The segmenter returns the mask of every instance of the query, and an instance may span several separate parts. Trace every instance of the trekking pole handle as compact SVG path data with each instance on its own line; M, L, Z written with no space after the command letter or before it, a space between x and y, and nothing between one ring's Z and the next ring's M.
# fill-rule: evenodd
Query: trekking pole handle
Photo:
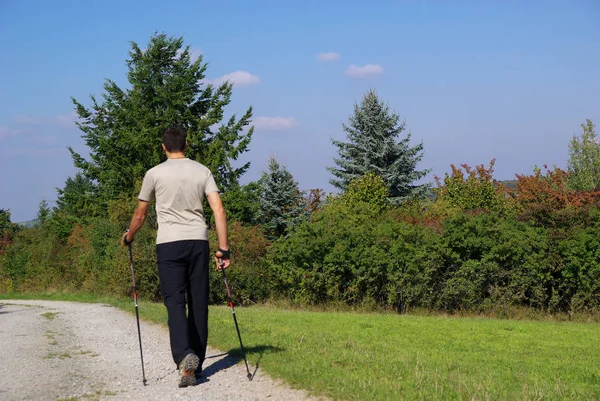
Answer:
M218 258L219 265L222 272L224 281L226 288L229 300L229 303L232 308L233 308L233 303L232 301L230 289L228 284L227 277L225 271L224 264L222 260L222 258Z

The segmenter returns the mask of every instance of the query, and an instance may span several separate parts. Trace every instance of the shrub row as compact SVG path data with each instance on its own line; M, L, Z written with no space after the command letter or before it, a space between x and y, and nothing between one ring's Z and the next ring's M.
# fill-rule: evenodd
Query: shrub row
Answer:
M456 214L437 225L406 223L406 216L396 210L374 215L368 204L351 208L338 204L328 207L302 226L287 240L275 244L268 261L272 273L273 288L290 300L302 304L325 304L333 302L348 304L374 304L402 311L412 308L423 308L452 311L459 310L488 310L513 306L524 306L552 312L595 311L600 305L600 215L595 207L577 210L565 210L549 214L546 226L527 220L526 216L507 216L485 211Z
M330 197L325 207L316 207L310 218L273 243L267 240L260 226L245 226L232 220L229 225L233 264L227 275L237 304L247 305L280 298L302 305L366 305L404 311L421 308L450 311L490 311L516 306L551 312L588 312L600 309L600 220L598 192L573 192L565 184L568 177L558 171L519 178L514 189L497 186L486 169L480 167L464 177L457 168L445 180L435 200L409 202L397 207L386 206L371 188L378 185L376 180L367 180L350 196ZM71 217L55 214L40 227L20 230L0 258L0 291L86 291L107 294L130 295L131 285L127 250L119 244L123 229L128 225L135 199L117 201L109 206L109 218L93 219L82 225ZM146 226L137 237L133 248L139 296L161 300L155 257L156 219L151 212ZM211 304L225 303L226 296L221 273L211 268ZM210 231L211 249L216 249L216 234Z
M120 244L120 238L126 226L124 215L118 213L110 219L95 219L84 226L68 220L51 221L40 227L22 229L16 235L14 241L0 257L0 291L85 292L126 296L131 296L131 277L128 250ZM234 268L227 273L237 303L250 304L262 301L269 296L268 282L264 279L263 262L269 244L258 227L245 227L233 221L230 227L230 242L232 247ZM156 264L155 241L156 229L150 225L141 230L137 236L132 248L138 296L157 301L162 300ZM221 273L212 268L210 272L211 290L210 299L213 304L226 302L226 294ZM217 249L216 233L210 232L211 249Z

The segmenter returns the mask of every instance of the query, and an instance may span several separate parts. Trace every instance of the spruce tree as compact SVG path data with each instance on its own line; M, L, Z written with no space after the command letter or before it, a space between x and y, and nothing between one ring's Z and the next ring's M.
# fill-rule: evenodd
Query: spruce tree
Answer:
M307 215L306 201L304 197L304 193L300 191L297 183L290 172L276 160L274 156L270 156L268 171L263 173L259 182L261 186L260 197L260 202L259 219L263 226L267 237L271 240L275 240L287 233L303 219Z
M51 212L49 205L47 200L44 199L39 203L38 208L37 217L38 225L41 226L47 221L50 216Z
M344 192L352 180L363 176L368 173L374 173L383 179L388 190L389 199L392 203L397 203L409 198L423 196L427 190L428 184L414 185L413 183L428 174L430 170L416 171L417 164L422 160L423 143L410 147L410 133L398 141L399 136L406 128L404 122L399 123L399 115L390 111L388 106L380 100L375 90L370 89L364 96L361 103L354 106L354 113L349 119L348 124L342 124L343 128L347 135L348 142L332 139L333 144L338 148L338 157L333 159L337 167L326 167L336 177L329 182Z

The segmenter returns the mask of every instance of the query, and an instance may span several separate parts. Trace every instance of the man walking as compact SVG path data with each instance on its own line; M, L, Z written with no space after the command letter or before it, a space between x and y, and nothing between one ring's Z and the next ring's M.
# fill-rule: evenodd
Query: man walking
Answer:
M228 268L230 261L226 216L217 185L211 172L206 166L185 157L185 150L187 146L186 134L180 127L171 127L164 131L162 138L162 147L168 159L146 172L138 198L138 203L128 230L122 237L122 243L127 246L133 241L136 233L143 226L150 202L155 199L158 225L156 244L157 262L162 296L167 309L172 357L180 372L179 388L196 384L196 371L201 371L206 352L208 331L209 261L208 228L203 209L203 201L205 196L214 214L219 247L214 257L215 261L222 260L218 268ZM186 296L188 313L186 317Z

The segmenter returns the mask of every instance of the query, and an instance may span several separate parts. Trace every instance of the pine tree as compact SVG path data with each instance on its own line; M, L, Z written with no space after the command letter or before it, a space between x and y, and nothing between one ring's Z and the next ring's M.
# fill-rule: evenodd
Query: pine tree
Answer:
M568 170L571 174L569 181L569 186L574 189L579 190L590 190L594 189L600 185L600 141L595 131L595 127L591 120L587 119L585 124L581 124L582 130L582 134L580 138L574 135L569 145L569 151L570 157L568 163Z
M38 210L37 215L38 225L42 226L46 222L50 215L51 211L51 210L47 201L47 200L43 199L39 204L38 206Z
M113 80L106 80L101 102L91 95L92 105L89 109L74 99L75 109L80 120L77 124L90 151L90 160L86 160L70 147L75 166L80 169L85 179L93 183L93 190L86 189L87 193L94 195L94 202L102 211L109 200L134 195L141 180L147 170L165 160L161 147L162 132L170 125L179 125L187 132L189 145L185 156L204 164L211 169L220 188L225 189L238 183L238 179L249 167L249 162L235 169L230 162L247 150L253 131L253 127L244 133L251 120L252 108L248 108L245 114L238 120L235 115L221 125L224 109L230 102L233 84L228 81L216 87L211 84L203 86L207 65L201 56L193 61L189 46L183 47L183 38L174 38L161 34L154 34L145 49L141 49L135 42L131 42L130 57L127 61L129 88L121 89ZM213 129L219 123L219 129Z
M380 100L376 92L371 89L364 96L360 105L354 104L354 114L349 118L348 125L342 123L343 129L347 135L348 142L332 139L333 144L338 148L338 158L333 158L338 167L330 167L326 168L336 177L329 182L341 190L345 191L352 180L368 173L374 173L383 179L387 187L390 201L396 203L415 196L423 196L428 188L428 184L416 185L412 184L428 174L429 170L417 171L416 167L422 158L423 144L419 144L413 147L409 146L411 133L407 134L405 138L397 141L398 136L406 129L404 122L399 123L400 118L398 114L390 112L389 107Z
M268 171L263 173L259 182L261 186L259 218L264 227L265 233L270 240L275 240L289 232L295 226L307 215L306 201L304 197L304 193L300 191L297 183L290 172L276 160L274 156L270 156Z

